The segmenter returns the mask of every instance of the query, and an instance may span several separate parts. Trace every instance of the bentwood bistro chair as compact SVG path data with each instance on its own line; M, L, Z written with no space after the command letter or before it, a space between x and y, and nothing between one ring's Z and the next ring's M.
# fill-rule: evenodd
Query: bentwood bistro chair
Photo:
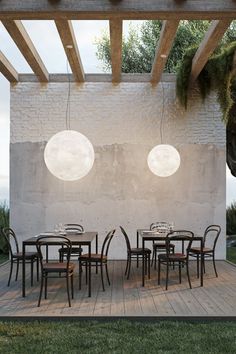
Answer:
M65 224L64 226L64 230L66 234L71 234L73 233L79 236L80 234L84 232L84 229L82 225L78 224ZM71 250L71 258L75 256L77 260L79 256L80 256L83 251L83 249L79 246L75 247L74 245ZM63 247L62 247L58 250L59 254L59 258L60 262L63 262L65 256L66 258L67 254L67 248Z
M23 258L23 253L19 251L19 246L17 238L15 232L10 228L2 228L2 233L4 237L5 238L9 248L10 258L10 270L8 282L8 286L10 286L11 276L12 278L13 265L16 264L16 270L15 281L17 281L18 277L19 270L19 266L22 262ZM25 252L25 261L26 263L30 263L31 267L31 286L33 286L33 281L34 263L36 263L37 269L37 280L39 280L39 256L38 252Z
M205 271L205 259L208 258L212 258L215 274L217 278L218 276L215 261L215 250L218 239L221 232L221 227L218 225L209 225L205 230L203 240L203 251L202 251L204 259L204 273ZM199 247L191 247L189 251L189 254L193 257L197 258L197 275L199 278L199 259L201 255L201 248Z
M82 267L85 266L86 274L86 282L87 284L87 280L88 266L90 262L91 266L95 266L100 265L101 277L103 291L105 291L104 283L103 268L105 267L106 274L108 283L110 286L110 281L108 271L108 253L111 241L113 237L116 230L115 229L108 232L102 244L101 253L97 254L98 253L91 253L90 257L89 254L82 254L79 258L79 289L81 289L81 287Z
M137 258L137 257L142 258L144 253L145 269L146 273L148 268L148 275L150 279L150 263L151 251L149 248L145 248L143 253L143 249L141 248L131 248L131 246L129 238L126 232L122 226L120 226L120 228L125 239L127 248L127 259L126 266L125 275L127 275L127 279L129 279L130 273L131 264L132 258L138 259Z
M161 265L166 265L166 291L168 288L169 274L169 270L171 269L170 265L178 263L179 268L179 284L182 280L181 274L183 265L185 265L188 279L189 287L192 288L191 283L189 272L189 253L192 243L194 235L193 232L186 230L177 230L170 233L166 236L166 253L158 255L158 285L160 285L160 281ZM178 253L176 252L172 253L170 246L171 243L175 243L176 249L178 245L181 246L182 251Z
M70 288L71 286L71 294L72 300L74 296L73 283L74 271L75 265L70 262L71 249L72 249L71 241L67 238L63 236L42 236L37 239L36 244L37 250L39 254L40 259L41 271L41 284L39 297L38 302L38 307L40 307L43 289L44 285L44 296L47 300L47 288L48 278L66 278L66 285L69 307L71 307ZM56 247L54 246L63 247L67 250L66 255L66 261L60 262L53 260L45 260L43 255L42 248L47 247L49 253Z

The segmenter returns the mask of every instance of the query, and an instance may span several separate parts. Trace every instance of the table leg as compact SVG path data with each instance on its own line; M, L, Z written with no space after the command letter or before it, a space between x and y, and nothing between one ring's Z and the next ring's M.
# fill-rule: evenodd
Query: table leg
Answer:
M89 277L88 282L88 297L91 297L91 261L87 262L89 263L88 266L88 272L89 274L88 279ZM91 259L91 243L89 243L88 250L89 255L89 259Z
M139 233L137 230L137 248L139 248ZM137 254L137 269L139 266L139 257Z
M145 241L143 237L142 239L142 285L144 288L145 284L145 259L144 255Z
M203 246L203 240L201 240L201 265L200 269L201 267L200 272L200 282L201 286L203 286L203 282L204 266L204 259L203 248L204 244Z
M96 234L95 243L95 253L98 254L98 234ZM98 265L96 262L96 275L98 272Z
M23 241L22 252L22 258L23 256L22 263L22 297L25 297L25 245Z

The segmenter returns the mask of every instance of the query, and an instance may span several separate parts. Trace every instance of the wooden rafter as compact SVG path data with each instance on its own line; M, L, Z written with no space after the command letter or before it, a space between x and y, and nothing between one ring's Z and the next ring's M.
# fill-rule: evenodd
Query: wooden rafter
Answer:
M55 23L59 34L66 54L73 74L76 80L76 81L83 82L84 80L84 73L83 66L81 60L80 55L75 36L71 21L69 21L61 19L62 20L56 20Z
M178 20L172 20L168 21L164 21L163 23L161 32L156 51L151 73L151 83L156 84L160 81L161 77L163 71L170 51L178 28L179 22Z
M9 33L19 49L33 71L38 78L39 81L43 82L47 82L49 78L49 75L46 68L43 63L34 45L24 27L22 23L18 20L14 21L8 20L1 21Z
M192 65L190 77L190 86L192 85L197 78L207 62L207 61L217 46L219 42L222 38L225 32L229 26L231 21L229 20L216 20L211 22L211 24L192 61Z
M112 81L115 82L119 82L120 80L121 75L122 55L122 20L117 19L119 20L110 20L110 39L111 53L112 73Z
M43 0L0 0L0 19L61 19L61 18L69 20L75 19L106 19L119 18L124 20L141 19L207 19L212 19L235 18L236 14L236 4L234 0L157 0L124 0L120 1L102 0L82 0L78 1L72 0L49 1Z
M11 64L1 51L0 52L0 71L5 77L8 81L14 83L18 82L18 74L14 67Z

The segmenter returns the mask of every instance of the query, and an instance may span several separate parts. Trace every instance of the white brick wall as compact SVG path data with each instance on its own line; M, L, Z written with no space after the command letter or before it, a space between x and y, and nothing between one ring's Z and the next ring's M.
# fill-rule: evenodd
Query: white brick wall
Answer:
M71 128L82 132L91 140L94 145L107 145L115 143L121 144L127 142L135 144L148 140L154 144L160 142L160 122L162 111L162 102L163 92L161 84L154 88L148 83L125 83L115 86L109 83L88 83L80 85L71 84ZM55 133L65 128L66 107L68 88L68 83L51 83L45 86L35 83L20 83L11 89L11 143L31 141L30 142L46 141ZM223 146L225 142L225 129L221 119L221 114L214 94L204 104L196 91L192 93L187 112L180 106L175 95L175 82L163 84L165 93L164 102L164 119L163 123L164 141L179 145L186 144L207 144L212 143Z

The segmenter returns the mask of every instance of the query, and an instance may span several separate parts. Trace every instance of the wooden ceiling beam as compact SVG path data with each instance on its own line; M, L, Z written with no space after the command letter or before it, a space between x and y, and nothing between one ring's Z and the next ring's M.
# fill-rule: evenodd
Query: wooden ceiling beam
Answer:
M71 21L63 20L56 20L55 23L62 42L67 58L76 81L80 82L84 82L84 71L80 55L75 36L73 28Z
M58 1L54 0L0 0L0 19L21 19L49 19L53 20L58 19L76 20L81 19L93 20L110 19L136 20L153 19L211 19L236 18L236 5L235 0L157 0L124 0L120 1L104 0L82 0L78 1L74 0L62 0Z
M112 74L112 82L120 82L121 75L122 57L122 20L117 19L115 20L110 20L109 24L110 26L110 42L111 54Z
M230 20L213 20L208 30L205 35L205 36L198 49L192 61L192 65L190 77L190 86L192 86L195 81L207 62L209 58L216 48L219 42L222 38L225 32L228 28L231 22Z
M165 67L166 62L168 58L176 33L178 28L179 22L178 20L171 20L169 21L164 21L162 27L159 40L157 46L153 64L152 66L151 75L151 81L153 84L157 84L160 80Z
M0 71L5 77L9 82L14 83L18 82L18 74L14 67L12 65L1 51L0 52Z
M22 23L18 20L14 21L8 20L1 21L5 27L17 46L37 77L39 81L44 82L48 82L49 76L48 72L41 59L34 45L24 27Z

